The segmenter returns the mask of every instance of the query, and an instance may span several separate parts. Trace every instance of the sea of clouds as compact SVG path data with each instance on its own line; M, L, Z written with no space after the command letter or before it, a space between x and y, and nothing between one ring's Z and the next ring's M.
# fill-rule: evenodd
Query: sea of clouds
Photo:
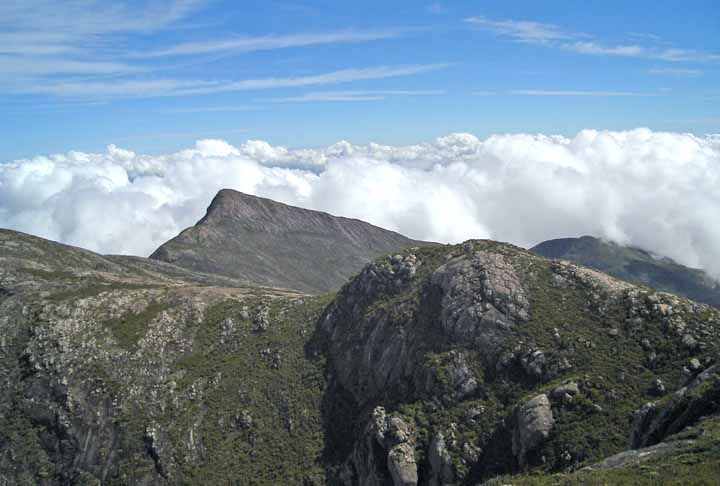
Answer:
M343 216L359 218L414 238L444 242L459 242L469 238L493 238L528 247L546 239L589 234L637 246L720 276L720 136L698 136L639 129L621 132L583 130L572 138L525 134L497 135L481 140L470 134L452 134L428 143L407 146L355 145L343 141L320 149L289 149L253 140L237 147L220 140L199 140L193 148L165 155L142 155L110 145L104 153L72 152L0 163L0 225L104 253L148 255L159 245L199 219L218 189L229 188Z

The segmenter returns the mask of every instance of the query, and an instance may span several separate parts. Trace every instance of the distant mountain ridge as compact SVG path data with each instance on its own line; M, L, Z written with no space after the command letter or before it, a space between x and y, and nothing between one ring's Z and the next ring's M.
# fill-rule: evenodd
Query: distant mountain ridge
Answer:
M642 249L621 245L590 236L548 240L533 247L530 251L546 258L568 260L609 274L616 277L633 283L646 285L661 290L673 293L716 306L720 306L720 285L702 270L685 267L666 257L659 257Z
M323 292L338 288L370 261L382 255L409 247L427 244L355 219L334 216L327 213L292 206L224 188L216 195L203 218L194 226L183 231L176 237L159 247L149 258L169 262L188 269L244 279L260 285L288 288L312 293Z

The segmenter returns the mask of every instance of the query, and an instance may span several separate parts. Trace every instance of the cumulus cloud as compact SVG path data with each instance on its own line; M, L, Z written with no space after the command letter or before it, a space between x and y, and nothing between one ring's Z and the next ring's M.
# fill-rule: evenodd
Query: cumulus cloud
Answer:
M470 238L491 238L528 246L550 238L590 234L641 247L720 276L720 137L635 130L620 132L584 130L572 137L520 134L491 136L482 140L470 134L451 134L430 142L407 146L355 145L345 141L317 149L290 149L255 140L236 147L220 140L201 140L193 148L165 155L142 155L112 145L103 153L69 152L0 164L0 225L102 252L147 255L166 240L200 219L216 191L225 187L339 215L360 218L416 238L453 243Z

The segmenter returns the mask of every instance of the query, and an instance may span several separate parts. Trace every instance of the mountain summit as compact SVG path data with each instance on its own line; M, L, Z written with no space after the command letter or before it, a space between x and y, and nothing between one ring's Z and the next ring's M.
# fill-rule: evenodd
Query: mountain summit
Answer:
M170 262L188 269L245 279L259 285L288 288L312 293L323 292L340 287L352 275L360 271L365 264L382 255L409 247L428 244L407 238L397 233L380 228L359 220L335 216L322 212L300 208L224 188L216 195L203 218L194 226L183 231L176 237L159 247L149 258Z

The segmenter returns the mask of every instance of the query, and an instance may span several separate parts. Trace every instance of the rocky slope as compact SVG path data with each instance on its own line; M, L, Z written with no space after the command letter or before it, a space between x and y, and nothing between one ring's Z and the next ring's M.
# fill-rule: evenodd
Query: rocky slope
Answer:
M275 201L226 189L220 191L209 206L206 216L195 225L157 249L150 258L169 262L188 269L246 279L259 285L289 288L311 293L324 292L338 288L352 275L361 270L364 265L381 255L424 243L413 241L397 233L382 229L358 220L332 216L326 213L289 206Z
M320 461L323 434L320 401L323 381L321 363L305 357L304 345L325 302L296 292L247 286L241 281L195 273L152 260L122 257L106 257L18 233L0 230L0 389L0 484L36 485L217 484L276 484L287 480L289 484L322 482L325 473Z
M720 472L720 375L717 366L720 343L720 311L709 306L640 287L568 262L551 261L510 245L488 241L469 241L462 245L414 247L374 260L334 295L312 297L291 291L247 286L243 281L193 272L154 260L102 256L14 232L0 231L0 406L0 484L344 484L348 485L575 484L579 478L595 485L637 477L656 485L659 474L697 485Z
M531 251L547 258L568 260L609 274L624 280L684 296L697 301L720 307L720 284L701 270L685 267L668 258L659 258L644 250L620 245L589 236L585 236L578 238L566 238L545 241L532 248Z
M549 473L579 469L631 448L653 446L704 417L719 413L720 377L713 365L717 359L720 330L720 313L711 307L620 281L601 273L566 262L549 261L513 246L487 241L471 241L462 246L417 249L376 262L345 286L326 310L318 327L328 358L327 412L342 429L327 431L335 482L342 484L470 484L490 480L493 476L530 470ZM714 452L709 464L720 465L720 435L705 438Z

